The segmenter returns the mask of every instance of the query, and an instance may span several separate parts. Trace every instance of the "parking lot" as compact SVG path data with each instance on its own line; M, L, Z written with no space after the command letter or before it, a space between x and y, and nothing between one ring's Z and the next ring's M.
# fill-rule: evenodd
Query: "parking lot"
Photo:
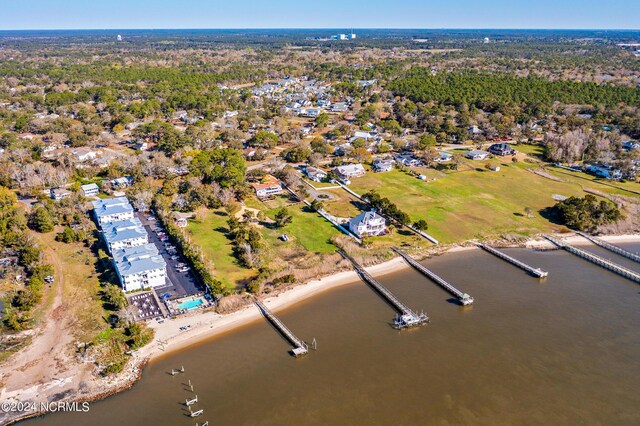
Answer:
M167 250L167 245L173 244L168 240L164 242L159 238L157 230L161 225L155 220L150 220L149 217L151 217L149 213L145 214L138 212L136 214L144 226L148 233L150 243L155 244L166 263L167 267L167 282L166 286L155 288L156 293L160 299L175 299L203 292L205 290L199 288L191 270L184 270L178 265L186 263L184 259L180 253L171 249Z

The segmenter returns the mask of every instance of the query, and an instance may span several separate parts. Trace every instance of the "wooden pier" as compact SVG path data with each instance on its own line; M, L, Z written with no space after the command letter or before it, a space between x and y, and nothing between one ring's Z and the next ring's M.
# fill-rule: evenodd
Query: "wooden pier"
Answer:
M426 313L417 314L409 308L403 303L390 291L374 278L360 265L350 256L342 250L337 250L343 257L350 262L357 273L361 278L365 282L375 289L385 300L397 310L400 315L394 319L394 327L400 329L422 325L430 321Z
M528 273L538 278L543 278L548 276L548 272L544 271L539 268L534 268L494 248L484 244L478 243L477 246L486 251L524 270Z
M297 337L286 327L282 321L273 314L261 301L254 297L254 302L262 313L273 325L294 347L290 352L295 357L303 356L308 353L308 345L302 340Z
M427 277L457 298L462 305L469 305L473 304L474 300L470 295L461 291L433 272L404 252L396 247L392 247L392 250L402 257L406 262Z
M640 254L630 252L618 246L612 244L600 238L586 234L581 232L576 232L581 236L587 239L597 245L603 248L619 255L625 257L634 261L640 263Z
M557 246L573 254L591 262L637 283L640 283L640 273L634 271L617 264L609 260L573 246L564 241L553 238L549 236L543 236L548 240Z

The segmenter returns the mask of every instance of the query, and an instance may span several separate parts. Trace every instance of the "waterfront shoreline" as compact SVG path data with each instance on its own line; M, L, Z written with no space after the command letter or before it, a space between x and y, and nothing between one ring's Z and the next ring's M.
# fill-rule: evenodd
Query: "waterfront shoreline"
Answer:
M151 361L202 343L208 340L249 324L262 318L261 313L250 303L238 311L227 314L219 314L214 312L196 313L167 320L163 324L153 323L149 324L156 331L156 336L151 344L140 350L140 354ZM273 311L278 311L336 288L355 283L360 279L354 271L343 271L291 287L276 295L264 298L264 303ZM381 276L411 268L401 257L397 256L389 260L364 268L374 276ZM550 249L557 247L550 242L538 236L519 243L502 243L499 247L512 248ZM479 249L472 240L461 244L454 244L441 251L431 253L428 255L450 254ZM601 238L611 243L640 242L640 234L602 236ZM590 243L584 238L575 234L562 237L567 243L578 245ZM182 326L191 326L186 332L174 332ZM173 328L173 333L169 328Z
M150 321L149 326L155 330L155 337L151 343L133 354L126 372L107 378L97 378L91 385L92 391L84 392L77 391L63 399L69 401L98 401L130 388L140 379L147 364L173 354L211 341L262 319L262 314L250 303L237 311L227 314L219 314L213 311L198 311L161 322ZM264 302L269 308L276 312L337 288L358 283L359 279L355 271L349 270L339 272L285 289L276 295L265 297ZM539 235L522 241L514 242L503 240L487 241L497 247L527 248L538 250L556 248L553 244ZM378 277L404 270L411 267L399 256L365 269L373 275ZM446 254L453 254L466 251L477 250L476 241L468 241L461 244L453 244L449 246L434 246L427 256ZM600 238L613 243L640 242L640 234L607 235ZM574 234L559 234L567 243L579 245L589 243L586 239ZM24 420L27 416L9 419L9 424ZM186 331L179 331L182 326L188 327Z

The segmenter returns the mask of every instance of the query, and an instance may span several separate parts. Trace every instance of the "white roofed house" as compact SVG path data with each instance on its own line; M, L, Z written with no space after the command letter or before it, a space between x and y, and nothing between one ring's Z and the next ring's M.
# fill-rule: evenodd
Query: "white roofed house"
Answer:
M490 154L489 152L482 150L470 150L464 155L468 158L474 160L484 160L488 158Z
M434 162L439 163L451 161L453 157L453 155L449 153L442 151L443 152L439 152L433 160Z
M109 252L113 253L118 250L126 248L139 246L148 244L148 235L145 229L139 219L135 218L121 221L106 223L108 224L103 225L103 236L108 248Z
M89 149L89 148L82 147L76 149L72 151L72 153L79 162L84 162L88 161L93 160L97 157L98 153L95 151Z
M70 191L66 189L62 188L53 188L51 189L50 190L50 198L56 201L59 201L65 198L70 197L73 193Z
M93 211L100 227L103 228L105 224L112 222L120 221L134 218L133 208L125 196L107 199L97 200L92 203L94 208Z
M387 232L386 220L373 210L360 214L350 221L349 226L350 231L360 238L371 236L377 236L386 234Z
M336 102L338 103L333 103L330 108L332 112L346 112L348 109L348 105L344 102Z
M99 192L99 188L97 184L93 183L90 184L82 185L81 190L84 196L86 197L90 197L97 196Z
M317 182L321 182L327 178L327 173L320 169L313 167L310 166L305 168L305 173L308 177L310 179L313 181Z
M362 164L347 164L349 165L337 166L334 170L338 175L343 182L348 185L350 183L350 179L352 178L364 176L366 172Z
M162 286L166 285L166 263L163 258L159 255L158 250L154 244L145 244L143 245L120 249L115 251L113 255L114 262L117 274L122 286L123 290L127 292Z
M378 159L373 162L373 168L375 172L387 172L392 170L394 165L394 161L390 159L382 160L384 159Z

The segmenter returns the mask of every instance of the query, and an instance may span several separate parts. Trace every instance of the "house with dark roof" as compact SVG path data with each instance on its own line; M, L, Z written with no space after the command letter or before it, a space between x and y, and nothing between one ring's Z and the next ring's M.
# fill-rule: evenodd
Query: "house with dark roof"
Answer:
M509 144L505 143L495 143L497 144L492 144L488 150L490 153L495 155L502 156L515 155L516 153L515 149L512 148Z

